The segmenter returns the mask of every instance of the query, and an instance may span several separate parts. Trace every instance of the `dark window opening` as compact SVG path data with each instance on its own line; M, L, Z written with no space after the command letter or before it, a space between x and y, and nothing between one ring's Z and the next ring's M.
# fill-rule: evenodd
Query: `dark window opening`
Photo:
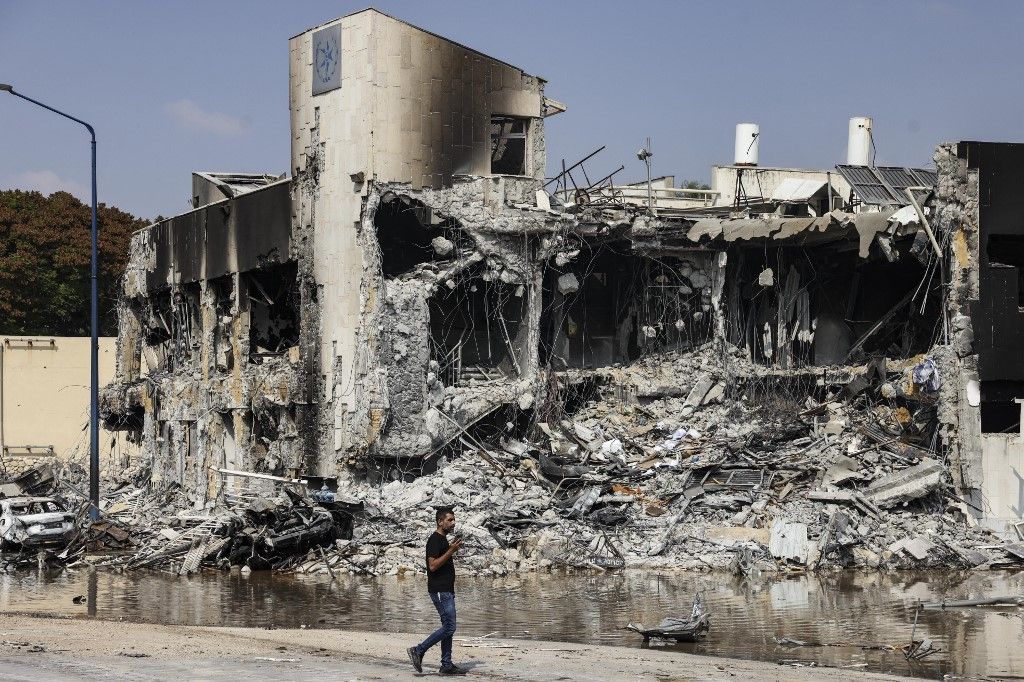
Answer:
M174 295L174 347L175 353L182 362L194 363L198 362L201 350L203 329L201 301L202 295L200 282L182 284Z
M283 264L244 274L250 307L250 361L260 363L262 358L282 355L288 348L299 345L300 305L296 262L290 261Z
M981 403L980 407L981 429L983 433L1017 433L1020 427L1021 405L1015 399L1024 399L1024 383L1016 381L982 381L981 386Z
M1017 433L1019 429L1021 406L1013 401L983 401L980 406L981 422L981 429L983 433Z
M987 240L987 254L989 267L1012 267L1017 269L1017 293L1018 307L1024 307L1024 235L989 234Z
M141 326L143 341L141 370L144 375L151 375L158 372L173 369L173 358L170 352L173 320L170 289L167 289L156 293L138 304L137 308Z
M255 472L276 475L282 475L285 470L280 441L279 413L286 408L273 405L270 409L253 411L250 455L250 465Z
M202 335L201 288L200 283L190 283L162 291L150 297L141 315L144 341L143 362L149 373L169 371L196 361L199 356Z
M431 359L439 363L441 380L446 385L463 385L472 381L490 381L519 375L520 326L526 312L525 292L519 285L486 281L478 276L465 276L458 280L454 289L444 287L429 301Z
M140 434L144 424L145 413L143 405L131 405L124 412L110 413L104 417L103 425L106 430L113 431L128 431ZM138 442L133 440L129 437L130 442Z
M491 116L491 173L507 175L526 175L526 159L528 119L505 116Z
M150 298L145 312L144 335L146 345L155 346L169 340L171 336L172 323L171 312L171 300L170 289L159 292Z
M417 202L409 202L397 198L381 202L373 219L381 255L382 274L387 278L395 277L409 272L422 263L451 261L468 248L471 238L458 228L452 220L445 220L433 225L431 210Z

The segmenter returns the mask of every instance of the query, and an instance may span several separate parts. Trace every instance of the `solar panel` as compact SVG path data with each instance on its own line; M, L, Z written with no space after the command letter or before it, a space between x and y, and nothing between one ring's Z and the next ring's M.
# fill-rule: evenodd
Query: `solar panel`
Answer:
M841 175L852 187L863 203L887 205L894 203L894 198L888 189L872 171L871 167L863 166L837 165L836 168ZM898 203L906 203L905 198L903 201Z
M884 182L895 192L895 198L900 199L901 203L906 204L907 200L905 191L907 187L917 186L918 180L909 169L901 167L877 167L875 169Z
M907 205L909 201L905 191L907 187L918 186L933 187L937 186L937 172L927 169L899 167L877 167L846 165L836 165L837 170L852 187L863 203L882 205Z
M934 170L919 168L911 168L910 170L917 178L920 186L937 187L938 181L937 172Z

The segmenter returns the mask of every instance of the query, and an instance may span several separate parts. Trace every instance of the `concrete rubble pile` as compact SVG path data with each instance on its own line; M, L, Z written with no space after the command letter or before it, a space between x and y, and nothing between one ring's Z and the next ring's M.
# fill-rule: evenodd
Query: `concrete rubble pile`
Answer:
M778 370L751 363L739 349L709 344L694 350L650 356L631 365L609 367L585 378L569 372L551 376L529 426L486 441L464 432L464 449L448 451L433 473L382 483L362 476L338 482L345 495L310 493L306 482L267 476L230 488L198 511L176 485L159 485L142 476L133 481L107 481L102 520L89 524L82 515L83 532L58 556L73 566L88 552L88 563L134 569L154 568L185 574L205 568L386 575L423 571L422 549L438 507L453 507L466 547L459 560L462 573L490 575L557 568L648 568L727 569L737 572L842 568L986 568L1020 562L1019 548L971 525L969 509L950 484L948 471L933 451L941 364L929 356L849 367ZM80 507L85 498L74 485L61 485L53 471L35 474L33 491L64 489L70 509Z
M859 568L991 567L1019 561L1010 546L969 522L969 511L950 486L949 473L930 448L934 438L937 367L931 358L847 368L775 372L746 363L736 352L718 360L710 347L689 353L675 353L607 371L606 383L577 413L535 425L531 439L505 439L488 446L479 442L432 474L380 486L350 485L348 489L365 505L351 541L339 541L334 552L310 554L298 570L309 574L339 570L372 575L423 571L422 544L434 527L434 509L453 506L466 547L460 558L460 570L487 576L557 567L727 569L736 571ZM693 385L642 404L617 399L623 384L654 383L665 372Z

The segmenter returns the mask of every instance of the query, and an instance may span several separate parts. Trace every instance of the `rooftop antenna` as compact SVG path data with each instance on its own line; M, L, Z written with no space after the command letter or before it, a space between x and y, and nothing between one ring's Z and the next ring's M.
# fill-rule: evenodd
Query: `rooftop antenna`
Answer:
M736 178L734 192L734 209L749 203L750 198L746 190L743 178L745 168L757 167L759 158L759 125L755 123L741 123L736 125L734 153L734 165L736 169Z

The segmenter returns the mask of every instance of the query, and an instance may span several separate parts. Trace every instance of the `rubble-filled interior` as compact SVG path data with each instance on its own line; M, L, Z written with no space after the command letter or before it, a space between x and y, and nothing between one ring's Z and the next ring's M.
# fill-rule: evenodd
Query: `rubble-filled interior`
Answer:
M869 260L859 258L854 250L857 246L844 241L838 245L770 249L754 246L740 249L726 278L728 307L727 337L732 344L746 348L755 362L781 367L842 365L879 355L904 359L928 350L934 341L941 298L927 268L908 255L893 262L882 256Z
M629 239L593 243L583 239L579 248L570 252L572 261L564 254L554 258L545 273L540 357L554 369L578 368L589 369L630 362L645 354L667 350L692 348L711 340L712 322L709 268L711 253L695 251L685 257L634 254Z

